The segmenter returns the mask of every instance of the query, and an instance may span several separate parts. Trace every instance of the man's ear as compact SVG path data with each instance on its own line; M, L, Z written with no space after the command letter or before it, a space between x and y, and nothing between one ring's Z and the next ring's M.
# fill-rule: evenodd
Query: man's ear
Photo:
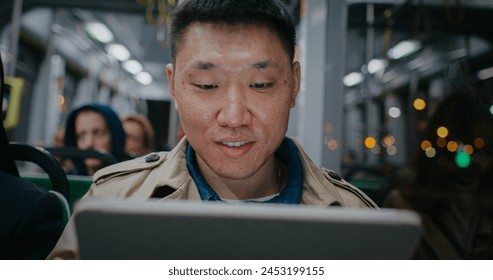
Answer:
M170 95L173 100L175 105L175 109L179 109L177 108L177 104L175 96L175 80L174 65L170 63L166 65L166 75L168 80L168 84Z
M294 61L292 65L293 85L291 95L291 108L294 108L296 104L296 99L300 89L301 77L301 69L300 65L298 61Z

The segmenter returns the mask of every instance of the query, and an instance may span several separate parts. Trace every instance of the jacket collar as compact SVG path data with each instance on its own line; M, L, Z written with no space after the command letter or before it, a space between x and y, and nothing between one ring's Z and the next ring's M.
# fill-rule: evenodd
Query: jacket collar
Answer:
M200 200L201 198L195 183L187 169L186 160L186 149L188 142L185 136L166 156L166 159L151 172L146 183L149 187L139 195L150 197L169 199L187 199ZM305 204L323 206L338 205L342 205L342 198L332 183L326 178L321 169L314 164L296 140L292 139L298 151L301 161L303 173L303 185L301 199L301 204Z
M299 143L293 139L294 142L297 148L301 159L303 172L303 187L301 199L302 204L323 206L342 205L342 198L337 190L335 185L330 182L325 176L320 168L313 163L313 162L305 152Z

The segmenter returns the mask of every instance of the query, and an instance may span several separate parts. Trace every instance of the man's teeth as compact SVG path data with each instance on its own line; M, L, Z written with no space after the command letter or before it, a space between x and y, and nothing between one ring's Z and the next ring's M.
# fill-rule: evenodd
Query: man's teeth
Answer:
M221 143L227 146L234 147L238 147L248 143L249 142L243 141L239 141L241 142L223 142Z

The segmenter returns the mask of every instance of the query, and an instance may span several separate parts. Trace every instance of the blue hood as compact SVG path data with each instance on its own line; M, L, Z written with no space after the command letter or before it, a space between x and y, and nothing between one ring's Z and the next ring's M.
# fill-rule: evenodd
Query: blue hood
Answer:
M123 159L125 155L124 150L126 135L119 117L109 106L100 104L93 103L82 106L76 109L70 113L67 119L64 141L65 147L73 147L77 148L77 143L75 129L75 119L79 112L88 110L100 113L104 118L110 131L111 135L112 147L111 154L119 161ZM87 172L82 160L78 160L74 159L73 161L78 171L79 175L87 175Z

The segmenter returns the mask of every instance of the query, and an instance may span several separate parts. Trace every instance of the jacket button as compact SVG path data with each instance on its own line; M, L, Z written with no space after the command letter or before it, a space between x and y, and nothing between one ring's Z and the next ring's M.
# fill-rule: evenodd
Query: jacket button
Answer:
M329 171L328 173L330 177L336 180L340 181L342 178L341 179L340 175L333 171Z
M160 156L156 153L152 153L152 154L147 155L145 159L145 160L148 164L150 162L154 162L158 160L159 160Z

